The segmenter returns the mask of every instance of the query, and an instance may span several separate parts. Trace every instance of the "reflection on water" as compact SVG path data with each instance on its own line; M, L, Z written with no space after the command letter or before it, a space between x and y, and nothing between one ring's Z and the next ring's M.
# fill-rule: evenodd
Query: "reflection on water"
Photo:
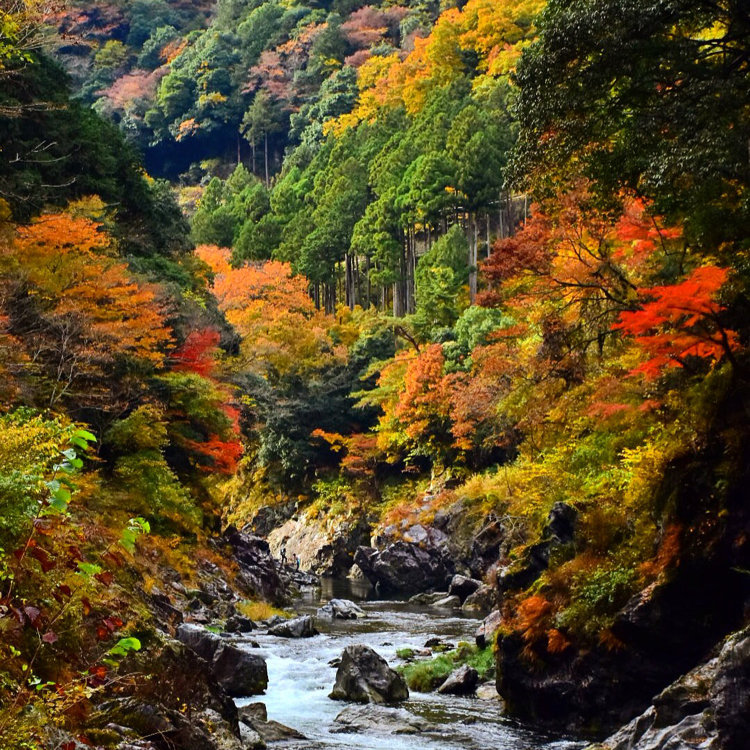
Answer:
M330 731L336 715L348 704L331 700L327 697L335 681L335 669L328 664L348 645L365 644L376 650L394 667L397 663L396 650L403 647L422 648L427 638L438 637L452 641L471 640L479 621L456 612L415 606L405 602L376 599L371 587L365 582L324 580L321 593L307 592L298 604L299 612L313 612L321 603L335 596L357 600L368 615L366 619L355 621L318 622L321 635L308 639L285 639L252 634L268 664L269 685L266 695L238 701L240 705L260 700L267 704L269 718L298 729L312 741L285 745L289 748L349 748L402 750L572 750L582 744L549 737L526 729L502 716L500 701L413 692L403 708L429 722L430 731L416 735L391 735L371 730L366 733L336 734Z

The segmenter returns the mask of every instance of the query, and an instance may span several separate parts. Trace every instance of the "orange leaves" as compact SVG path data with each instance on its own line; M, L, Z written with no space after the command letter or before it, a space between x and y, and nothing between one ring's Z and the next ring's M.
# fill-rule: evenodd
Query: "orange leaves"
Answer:
M9 306L8 313L24 308L19 330L12 330L22 341L30 357L44 366L52 384L50 404L70 392L80 379L101 379L111 372L114 364L120 357L131 357L158 367L163 361L163 350L171 341L170 330L165 326L154 288L133 280L126 265L109 255L111 240L96 222L69 213L45 214L28 226L18 228L14 241L5 248L1 258L2 282L6 291L2 303Z
M424 349L417 357L408 363L404 377L404 388L394 409L394 416L401 422L408 437L416 441L431 440L434 429L449 417L449 407L448 392L443 379L444 356L440 344L432 344Z
M552 604L543 595L533 595L520 602L514 616L514 626L520 633L524 641L529 645L533 644L546 636L552 611Z
M571 641L559 630L554 627L547 632L547 649L550 653L555 654L561 653L568 649L571 645Z
M292 276L290 264L273 261L246 264L238 268L232 268L229 262L230 253L228 249L205 245L197 248L196 254L214 270L213 291L227 319L243 337L242 353L250 369L280 373L301 370L308 366L314 367L332 357L337 358L342 353L335 351L326 332L333 321L316 309L307 292L308 282L303 276Z
M728 269L713 266L696 268L684 281L676 284L638 289L639 298L646 299L638 310L622 313L613 328L634 337L649 358L632 371L643 373L647 379L655 379L667 368L684 366L689 357L718 361L725 355L729 356L740 345L736 332L722 328L718 315L725 309L714 299L727 279Z

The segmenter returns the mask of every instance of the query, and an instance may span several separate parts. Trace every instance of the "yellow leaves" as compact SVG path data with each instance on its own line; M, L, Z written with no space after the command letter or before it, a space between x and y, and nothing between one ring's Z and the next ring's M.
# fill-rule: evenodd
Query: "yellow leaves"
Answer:
M222 104L227 101L228 97L220 92L212 91L200 95L198 100L199 106L214 105ZM180 126L181 130L185 122L190 122L185 120Z
M428 37L415 37L413 51L402 61L396 52L386 57L375 55L363 63L358 72L359 99L354 110L324 124L324 132L339 135L345 130L364 121L372 121L381 108L403 106L412 114L420 111L430 91L448 85L468 72L465 61L468 52L476 56L478 70L483 73L473 80L474 89L481 88L487 77L507 76L513 71L523 48L536 36L532 20L544 5L544 0L469 0L462 9L452 8L441 14Z
M339 137L346 129L355 127L361 122L368 122L373 120L381 107L390 106L398 106L401 100L398 88L393 78L399 70L400 58L397 52L387 56L372 56L358 68L357 79L359 94L357 104L352 111L324 123L323 130L327 136L330 132Z
M197 132L200 128L200 124L193 118L188 118L179 124L177 133L175 137L177 141L181 141Z

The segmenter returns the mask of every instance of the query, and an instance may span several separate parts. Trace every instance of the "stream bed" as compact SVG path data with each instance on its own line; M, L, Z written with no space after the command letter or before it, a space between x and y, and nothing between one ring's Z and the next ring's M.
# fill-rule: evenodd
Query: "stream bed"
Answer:
M252 637L261 647L252 649L267 659L269 684L265 695L238 700L238 705L257 702L266 703L269 718L298 730L309 739L287 743L282 747L308 750L328 748L357 748L377 750L576 750L585 744L571 739L551 737L529 729L503 716L501 700L411 692L409 700L399 706L429 724L429 730L415 735L395 735L377 729L343 734L332 732L335 717L350 704L327 698L335 681L336 669L328 664L349 645L365 644L377 651L394 668L399 662L395 650L407 647L422 650L427 639L436 637L456 643L461 640L471 641L480 621L457 612L413 605L403 601L373 600L370 587L352 582L324 580L322 589L305 595L295 608L302 614L313 614L320 605L332 597L347 598L357 602L367 613L367 618L354 621L317 622L322 634L308 639L288 639L253 633Z

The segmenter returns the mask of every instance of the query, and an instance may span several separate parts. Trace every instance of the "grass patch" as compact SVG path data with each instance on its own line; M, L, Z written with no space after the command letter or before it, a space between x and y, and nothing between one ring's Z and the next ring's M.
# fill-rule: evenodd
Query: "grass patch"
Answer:
M494 667L494 654L491 646L481 650L476 646L462 641L456 649L439 655L430 659L419 660L397 667L397 671L402 675L410 689L419 692L429 692L438 688L454 670L462 665L467 664L477 670L480 679L485 679ZM409 658L401 655L398 651L399 658ZM403 653L412 649L401 649Z
M237 611L242 615L254 621L259 621L268 619L276 615L288 618L290 614L266 602L260 601L243 600L236 605Z
M404 648L397 649L396 654L399 659L408 660L413 658L415 653L413 649L408 647Z
M440 686L454 669L454 664L447 653L431 659L420 660L397 668L410 689L419 692L430 692Z

